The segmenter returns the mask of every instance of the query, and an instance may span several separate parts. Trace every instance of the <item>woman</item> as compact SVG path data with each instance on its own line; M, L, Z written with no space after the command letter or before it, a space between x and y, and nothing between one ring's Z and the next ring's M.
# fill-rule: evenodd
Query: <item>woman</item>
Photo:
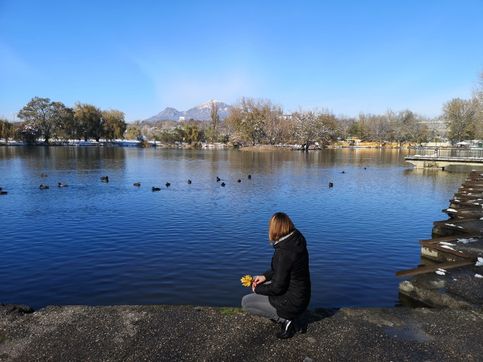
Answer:
M282 324L282 330L276 337L283 339L292 337L297 330L295 320L304 313L309 303L311 294L311 287L309 269L309 261L305 238L294 226L287 214L278 211L271 218L269 224L269 238L275 248L270 269L261 275L255 277L252 286L253 293L242 297L242 308L248 312L266 317Z

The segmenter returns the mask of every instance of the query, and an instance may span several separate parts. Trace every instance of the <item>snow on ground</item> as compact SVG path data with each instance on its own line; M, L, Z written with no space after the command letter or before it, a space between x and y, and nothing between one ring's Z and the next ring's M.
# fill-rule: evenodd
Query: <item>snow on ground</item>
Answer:
M476 238L460 238L456 240L458 241L456 242L465 244L472 243L478 241L478 239Z
M434 272L437 274L442 276L446 275L446 271L447 272L445 269L439 268Z

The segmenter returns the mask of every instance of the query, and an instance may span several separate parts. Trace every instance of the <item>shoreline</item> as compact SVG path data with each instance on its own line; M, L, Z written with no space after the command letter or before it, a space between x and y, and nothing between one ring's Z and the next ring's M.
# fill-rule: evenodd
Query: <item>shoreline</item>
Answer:
M32 313L0 307L0 361L59 360L81 361L88 360L134 361L144 360L149 361L169 360L190 361L206 360L215 361L273 361L288 360L292 361L361 360L367 361L400 360L476 361L483 355L483 309L371 308L341 308L334 313L312 312L308 319L308 329L306 334L297 334L290 340L279 340L274 336L280 327L263 318L247 314L239 309L189 306L154 305L132 306L121 305L100 307L76 306L48 306Z
M180 149L218 150L234 150L260 152L281 151L304 151L301 145L294 144L272 145L264 145L264 144L249 146L237 146L230 144L216 143L212 144L208 143L204 143L199 145L194 145L186 143L172 144L165 144L158 142L148 142L148 146L141 146L141 143L102 142L62 143L53 143L45 144L43 143L29 144L18 142L11 142L7 143L0 143L0 147L71 147L80 148L103 147L138 148ZM356 146L331 144L324 147L310 147L308 151L312 152L328 149L354 149L407 150L417 149L417 147L412 145L392 146L376 146L372 145L364 146ZM425 148L431 149L430 146Z

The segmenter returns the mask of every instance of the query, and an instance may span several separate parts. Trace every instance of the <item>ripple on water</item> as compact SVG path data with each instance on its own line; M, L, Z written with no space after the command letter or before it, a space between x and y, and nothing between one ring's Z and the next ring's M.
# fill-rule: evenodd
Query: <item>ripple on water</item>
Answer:
M49 304L74 304L173 303L178 304L239 305L239 298L250 290L240 287L240 275L261 273L269 267L273 250L267 240L268 218L276 211L286 211L308 240L313 288L312 306L390 306L396 303L398 281L394 275L396 270L413 266L419 262L418 239L430 237L432 221L445 217L439 212L464 178L464 174L414 172L404 167L401 153L392 151L371 151L327 150L306 155L296 152L261 153L241 152L117 149L33 148L0 148L0 182L10 193L0 199L1 252L0 257L0 302L26 303L37 307ZM41 182L51 184L50 190L38 190ZM100 183L99 176L109 175L110 183ZM218 175L227 184L223 189L215 180ZM161 186L161 192L151 193L151 186ZM65 188L54 187L60 181L70 185ZM141 182L141 188L132 187L133 182ZM42 172L50 175L45 179L39 178ZM328 189L328 182L334 182L334 188Z

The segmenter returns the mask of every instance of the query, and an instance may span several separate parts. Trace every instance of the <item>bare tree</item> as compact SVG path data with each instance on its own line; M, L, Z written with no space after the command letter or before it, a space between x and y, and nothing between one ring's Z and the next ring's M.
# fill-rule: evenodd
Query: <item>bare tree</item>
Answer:
M313 111L301 111L293 114L292 117L294 123L295 133L295 137L298 142L302 143L302 148L304 151L308 151L310 146L316 142L324 144L328 143L330 139L334 136L334 130L327 121L328 117L335 117L326 113L317 113Z
M473 139L476 135L478 104L475 98L471 100L466 100L455 98L445 104L443 117L448 128L448 137L453 143L467 139Z

